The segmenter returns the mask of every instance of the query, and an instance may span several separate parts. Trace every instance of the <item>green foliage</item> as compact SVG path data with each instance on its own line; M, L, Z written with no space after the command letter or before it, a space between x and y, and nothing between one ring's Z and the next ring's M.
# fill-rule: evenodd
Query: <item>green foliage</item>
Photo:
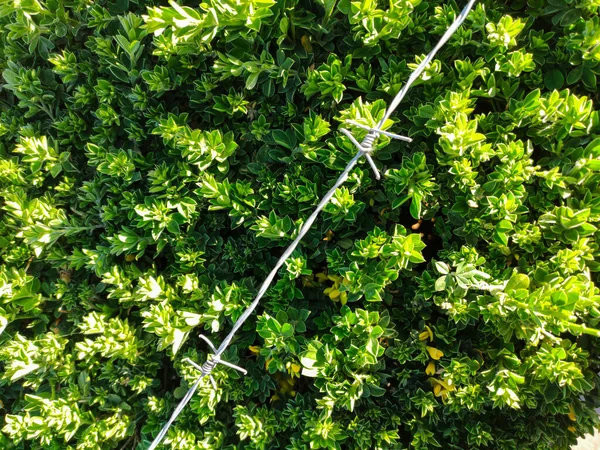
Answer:
M184 358L202 363L210 351L197 334L204 331L218 344L250 303L268 272L357 150L339 130L343 125L361 141L368 132L352 124L376 127L391 100L458 13L464 2L411 0L208 0L203 2L8 0L0 2L0 405L0 448L12 450L146 449L199 373ZM364 160L355 167L281 271L253 317L239 331L223 358L249 370L246 378L221 365L213 372L217 390L207 380L168 433L164 449L437 449L564 450L598 425L600 354L600 132L598 82L600 71L600 8L596 0L539 0L495 2L482 0L422 75L384 128L414 138L410 145L380 135L372 153L384 179L377 182Z

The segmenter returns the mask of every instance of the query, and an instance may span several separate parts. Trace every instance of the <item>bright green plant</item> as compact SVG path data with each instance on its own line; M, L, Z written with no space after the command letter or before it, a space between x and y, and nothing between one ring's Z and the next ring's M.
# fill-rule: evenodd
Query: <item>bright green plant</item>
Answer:
M377 126L391 100L459 12L463 2L412 0L208 0L203 2L10 0L0 2L0 406L0 448L10 450L146 449L199 373L184 358L202 363L210 352L199 333L219 343L254 297L261 282L357 150L338 129L349 128L360 141L368 132L353 125ZM280 272L254 315L242 328L222 358L247 369L247 377L220 365L213 372L216 390L207 379L164 439L164 449L434 449L565 450L598 425L600 353L600 130L598 84L600 72L600 5L594 0L537 0L496 2L480 0L463 25L429 65L383 129L412 137L410 145L380 135L372 151L384 180L376 181L368 165L360 162Z

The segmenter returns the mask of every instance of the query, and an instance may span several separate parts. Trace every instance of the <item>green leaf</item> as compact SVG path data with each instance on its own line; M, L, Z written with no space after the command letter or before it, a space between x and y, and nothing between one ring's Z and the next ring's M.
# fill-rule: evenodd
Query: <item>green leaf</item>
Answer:
M562 88L564 84L565 80L564 76L559 69L553 69L549 71L544 75L544 83L547 89L552 90L557 90Z
M596 90L597 86L597 77L596 75L592 70L588 68L584 68L581 79L586 88L590 90Z
M437 292L441 292L445 290L447 286L448 278L447 276L442 276L438 278L437 277L435 284L435 291Z
M251 73L246 79L245 89L250 90L254 89L258 81L259 75L260 77L260 72L255 72L257 73Z
M583 74L583 65L578 65L575 69L571 70L567 76L567 83L568 85L572 85L578 82L581 78Z
M445 262L439 261L435 261L434 263L436 271L442 275L446 275L450 273L450 267Z
M421 218L421 212L422 204L421 202L422 200L420 195L415 193L412 197L412 201L410 206L410 210L411 216L417 220Z
M526 274L518 273L514 273L507 283L505 288L505 292L509 293L515 291L519 289L528 289L530 284L530 279Z
M169 232L177 235L181 233L181 231L178 223L176 220L172 220L168 222L167 229Z
M297 138L292 130L285 131L281 130L273 130L272 133L273 140L278 144L292 151L296 146L297 142Z
M62 165L60 164L54 164L50 170L50 174L55 178L59 175L62 170Z
M281 334L286 338L292 337L294 333L294 329L292 325L288 323L284 323L282 326L281 330Z

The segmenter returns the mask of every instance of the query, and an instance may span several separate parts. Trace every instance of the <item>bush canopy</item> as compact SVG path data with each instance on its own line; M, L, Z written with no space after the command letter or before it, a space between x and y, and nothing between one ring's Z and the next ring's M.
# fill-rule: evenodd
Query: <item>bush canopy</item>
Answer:
M0 4L0 330L0 448L8 450L146 449L199 374L184 358L203 364L210 351L199 332L219 343L252 300L260 284L357 149L339 129L346 126L360 140L368 133L351 122L375 127L394 96L467 2L406 0L211 0L181 3L138 0L2 0ZM600 249L600 129L597 81L600 70L599 0L482 0L428 67L383 129L412 137L410 145L380 135L372 153L384 179L377 181L366 161L360 161L281 272L256 312L240 331L223 358L248 370L247 377L220 365L213 373L217 389L207 380L166 436L163 447L182 450L221 449L436 449L565 450L598 424L600 353Z

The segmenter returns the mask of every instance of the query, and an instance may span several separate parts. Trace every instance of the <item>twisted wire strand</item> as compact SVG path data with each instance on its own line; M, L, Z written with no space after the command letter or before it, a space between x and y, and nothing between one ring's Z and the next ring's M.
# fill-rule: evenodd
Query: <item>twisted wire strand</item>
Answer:
M378 133L371 131L366 136L361 143L361 146L364 152L368 153L372 152L374 143L378 137ZM381 125L378 126L381 127Z
M231 343L236 333L255 310L276 276L279 270L295 250L301 241L308 232L325 206L329 203L336 191L348 179L350 172L364 155L374 171L376 178L380 178L379 173L371 157L374 145L380 134L385 134L381 128L397 108L412 85L420 76L433 59L442 46L447 42L465 20L477 0L470 0L467 4L442 36L436 45L411 74L407 81L396 95L376 128L370 130L362 141L358 143L347 130L341 129L353 142L358 150L354 156L348 163L334 184L321 200L313 212L302 226L297 236L281 256L262 284L254 300L237 320L212 357L207 359L201 367L201 374L178 405L165 425L147 450L154 450L160 443L166 435L170 427L194 395L202 379L210 374L219 363L244 371L242 369L221 360L221 356ZM391 136L405 140L411 141L400 136Z
M210 375L216 366L219 362L218 360L213 357L213 358L207 360L201 367L201 373L204 375Z

